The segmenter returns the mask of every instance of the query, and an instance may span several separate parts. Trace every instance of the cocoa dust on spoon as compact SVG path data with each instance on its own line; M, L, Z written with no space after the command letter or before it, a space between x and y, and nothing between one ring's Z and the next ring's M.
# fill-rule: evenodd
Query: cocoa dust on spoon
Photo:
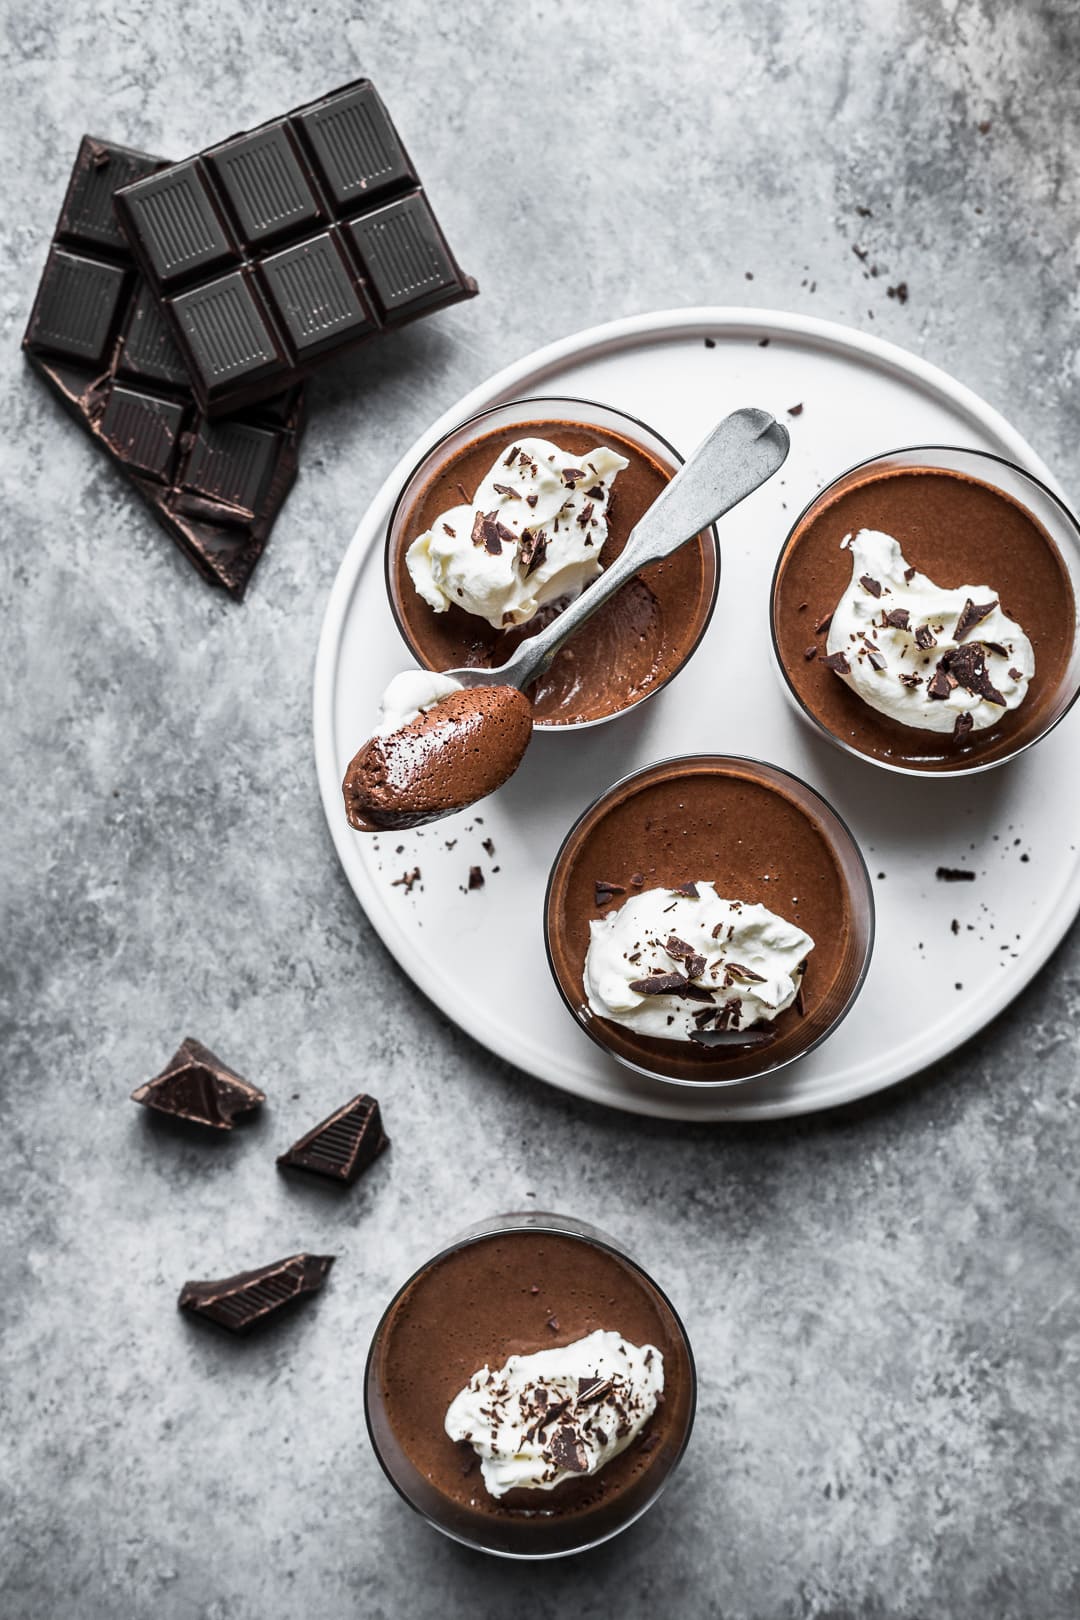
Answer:
M533 719L530 701L513 686L495 685L469 688L451 693L388 736L373 736L354 757L344 777L343 790L347 819L354 830L369 831L415 827L448 816L495 792L514 773L523 758L532 733Z

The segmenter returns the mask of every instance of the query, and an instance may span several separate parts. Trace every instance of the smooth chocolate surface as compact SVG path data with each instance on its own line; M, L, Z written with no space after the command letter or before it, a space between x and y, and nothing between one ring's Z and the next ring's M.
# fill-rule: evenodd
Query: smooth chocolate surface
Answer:
M806 1049L832 1022L851 990L851 896L826 831L788 792L762 779L751 762L727 761L722 767L687 759L651 781L634 782L577 831L559 863L548 900L548 945L555 977L571 1006L581 1011L588 1029L610 1050L647 1069L690 1080L736 1079L744 1069L760 1067L760 1039L753 1030L708 1046L646 1037L588 1011L582 977L592 921L608 914L621 898L610 891L620 884L634 893L655 888L687 893L686 882L712 881L719 897L763 905L803 929L813 940L799 999L768 1026L768 1062L780 1062Z
M242 596L297 472L298 443L305 422L302 391L295 389L241 415L211 423L197 406L189 375L151 289L138 273L113 214L113 195L117 187L160 170L167 160L84 136L23 342L26 358L147 503L159 523L203 576L238 597Z
M380 1334L375 1373L393 1438L421 1477L437 1490L447 1509L469 1518L521 1516L522 1510L563 1517L617 1511L621 1497L637 1497L652 1469L668 1466L681 1445L691 1413L692 1371L684 1340L671 1309L636 1267L606 1248L563 1234L522 1230L482 1238L451 1252L421 1273L395 1305ZM507 1358L571 1343L599 1329L613 1330L637 1345L652 1343L664 1355L665 1400L635 1443L590 1479L567 1481L549 1491L514 1491L499 1499L487 1494L473 1448L451 1441L443 1425L449 1403L481 1366L500 1367Z
M929 771L955 770L967 761L981 763L1011 752L1043 730L1048 708L1054 704L1073 646L1076 606L1067 571L1052 539L1030 513L1003 491L960 473L927 467L875 473L845 490L801 523L781 558L773 595L773 621L779 656L799 700L830 732L863 754ZM896 538L908 563L945 588L985 584L1032 641L1036 670L1023 703L991 726L954 736L909 728L873 709L836 677L823 657L806 658L808 642L824 653L829 618L851 579L851 558L840 542L861 528L881 530Z
M178 1308L187 1313L212 1322L235 1334L243 1336L306 1297L320 1291L335 1257L302 1253L291 1256L262 1267L217 1280L190 1280L184 1284L178 1299Z
M344 1185L352 1185L390 1144L383 1130L380 1108L376 1099L365 1094L358 1094L301 1137L276 1160L278 1166L308 1171Z
M133 1100L155 1111L220 1130L231 1130L237 1116L258 1108L265 1100L265 1094L226 1065L210 1049L188 1036L163 1071L131 1093Z
M385 737L375 736L365 743L351 762L342 785L349 825L362 832L418 826L476 803L498 789L516 771L530 741L533 721L529 699L513 687L489 686L454 691L402 728Z
M530 689L535 723L552 725L601 718L638 702L677 671L697 642L711 610L715 578L712 535L708 533L670 557L643 570L595 614ZM395 606L406 639L422 664L436 670L458 667L495 667L504 662L525 636L541 629L559 611L553 603L525 626L504 632L455 606L437 614L416 592L404 561L409 544L449 508L462 502L462 489L471 497L499 453L525 437L545 438L581 457L604 443L628 458L630 464L616 475L609 510L609 534L599 559L605 568L618 556L636 522L659 495L673 473L628 438L608 430L540 418L483 435L453 455L432 477L405 518L395 555L387 559Z
M129 185L117 196L117 215L141 268L158 295L202 407L215 416L293 384L321 363L385 331L476 293L476 284L459 270L396 130L372 83L362 78L324 97Z

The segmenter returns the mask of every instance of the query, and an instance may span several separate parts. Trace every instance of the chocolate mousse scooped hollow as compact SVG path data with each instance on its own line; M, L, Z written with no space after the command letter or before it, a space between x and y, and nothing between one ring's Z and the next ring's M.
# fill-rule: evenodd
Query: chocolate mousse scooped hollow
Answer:
M592 1547L623 1530L655 1502L682 1456L692 1429L696 1400L696 1377L692 1349L675 1309L655 1282L615 1239L570 1216L532 1212L491 1217L460 1234L410 1277L391 1300L373 1336L365 1373L365 1414L374 1451L388 1478L406 1502L443 1533L478 1550L523 1559L549 1559ZM511 1358L573 1345L597 1331L616 1332L633 1346L653 1346L663 1357L663 1398L645 1427L598 1471L563 1480L551 1489L512 1490L499 1497L487 1490L474 1447L451 1439L444 1426L449 1405L480 1368L499 1369Z
M514 687L482 685L451 692L396 731L371 737L352 759L342 785L348 821L356 830L405 829L439 819L473 804L493 793L514 773L524 754L533 731L530 701Z
M604 445L627 458L629 465L613 477L607 538L598 556L604 568L621 552L632 528L681 466L682 458L652 427L600 403L564 398L534 398L488 409L450 431L426 453L404 484L388 525L385 561L388 596L397 625L419 665L437 671L461 667L498 667L525 637L549 623L559 606L552 601L521 626L499 629L455 604L438 613L416 590L405 560L410 545L453 507L470 501L500 453L507 454L525 438L543 438L587 464L588 452ZM529 690L538 729L564 730L599 723L629 709L663 688L683 667L700 642L713 612L719 577L719 556L714 526L670 557L643 569L583 626Z
M849 830L833 809L801 780L773 765L739 757L699 755L658 762L619 781L584 812L567 835L553 865L545 902L545 934L549 965L566 1006L587 1034L621 1064L663 1082L720 1087L771 1073L811 1051L835 1029L855 1001L869 967L874 935L874 901L865 862ZM703 881L714 886L717 895L745 906L760 905L813 939L796 999L770 1023L701 1041L656 1038L597 1014L589 1004L583 976L593 923L607 917L634 895L662 889L675 901ZM702 1018L710 998L702 995Z
M946 446L916 446L873 457L842 474L816 496L794 522L778 558L771 592L772 647L787 694L801 714L838 746L877 765L906 775L935 776L981 771L1013 759L1048 733L1066 713L1080 690L1080 526L1061 500L1034 475L992 453ZM878 711L824 662L832 614L851 582L853 562L841 542L862 530L880 531L896 540L909 567L945 591L980 585L1030 640L1035 669L1022 701L983 727L953 732L923 729ZM922 678L932 678L938 653L931 649ZM968 645L979 643L978 627L968 635Z

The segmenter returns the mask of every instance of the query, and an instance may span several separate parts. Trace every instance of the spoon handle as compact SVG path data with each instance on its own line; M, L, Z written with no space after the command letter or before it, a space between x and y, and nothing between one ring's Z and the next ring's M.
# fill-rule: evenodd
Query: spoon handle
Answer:
M487 679L523 687L544 672L562 646L594 612L643 567L672 554L760 486L782 466L789 449L788 431L764 410L743 407L720 421L690 456L632 530L619 557L539 634L526 638L502 669L484 672Z

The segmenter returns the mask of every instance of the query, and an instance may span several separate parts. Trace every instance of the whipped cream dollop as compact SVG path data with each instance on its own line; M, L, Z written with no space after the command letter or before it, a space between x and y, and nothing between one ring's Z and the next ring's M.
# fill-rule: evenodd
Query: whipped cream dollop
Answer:
M462 690L461 682L437 672L416 669L402 672L393 677L383 694L380 704L378 719L374 735L384 737L400 730L452 692Z
M577 595L601 572L599 555L608 534L607 519L613 479L629 462L604 445L578 457L543 439L524 438L501 453L477 489L472 503L452 507L410 545L405 559L415 590L438 613L454 604L498 628L526 623L546 604Z
M488 1494L499 1498L512 1489L551 1490L567 1479L595 1474L633 1442L653 1415L664 1387L663 1355L653 1345L634 1346L615 1331L598 1330L574 1343L526 1355L512 1355L500 1369L480 1368L449 1405L444 1423L451 1440L468 1442L481 1459L481 1472Z
M871 707L906 726L934 732L964 734L989 727L1023 702L1035 669L1032 645L1020 626L1005 614L991 585L966 585L947 590L907 564L897 540L883 532L864 529L844 539L852 560L852 579L832 616L827 641L828 666Z
M591 923L583 984L591 1011L651 1038L707 1041L712 1032L741 1030L773 1020L796 1000L807 956L815 944L810 935L762 905L720 898L711 882L696 880L675 891L657 888L644 891Z

